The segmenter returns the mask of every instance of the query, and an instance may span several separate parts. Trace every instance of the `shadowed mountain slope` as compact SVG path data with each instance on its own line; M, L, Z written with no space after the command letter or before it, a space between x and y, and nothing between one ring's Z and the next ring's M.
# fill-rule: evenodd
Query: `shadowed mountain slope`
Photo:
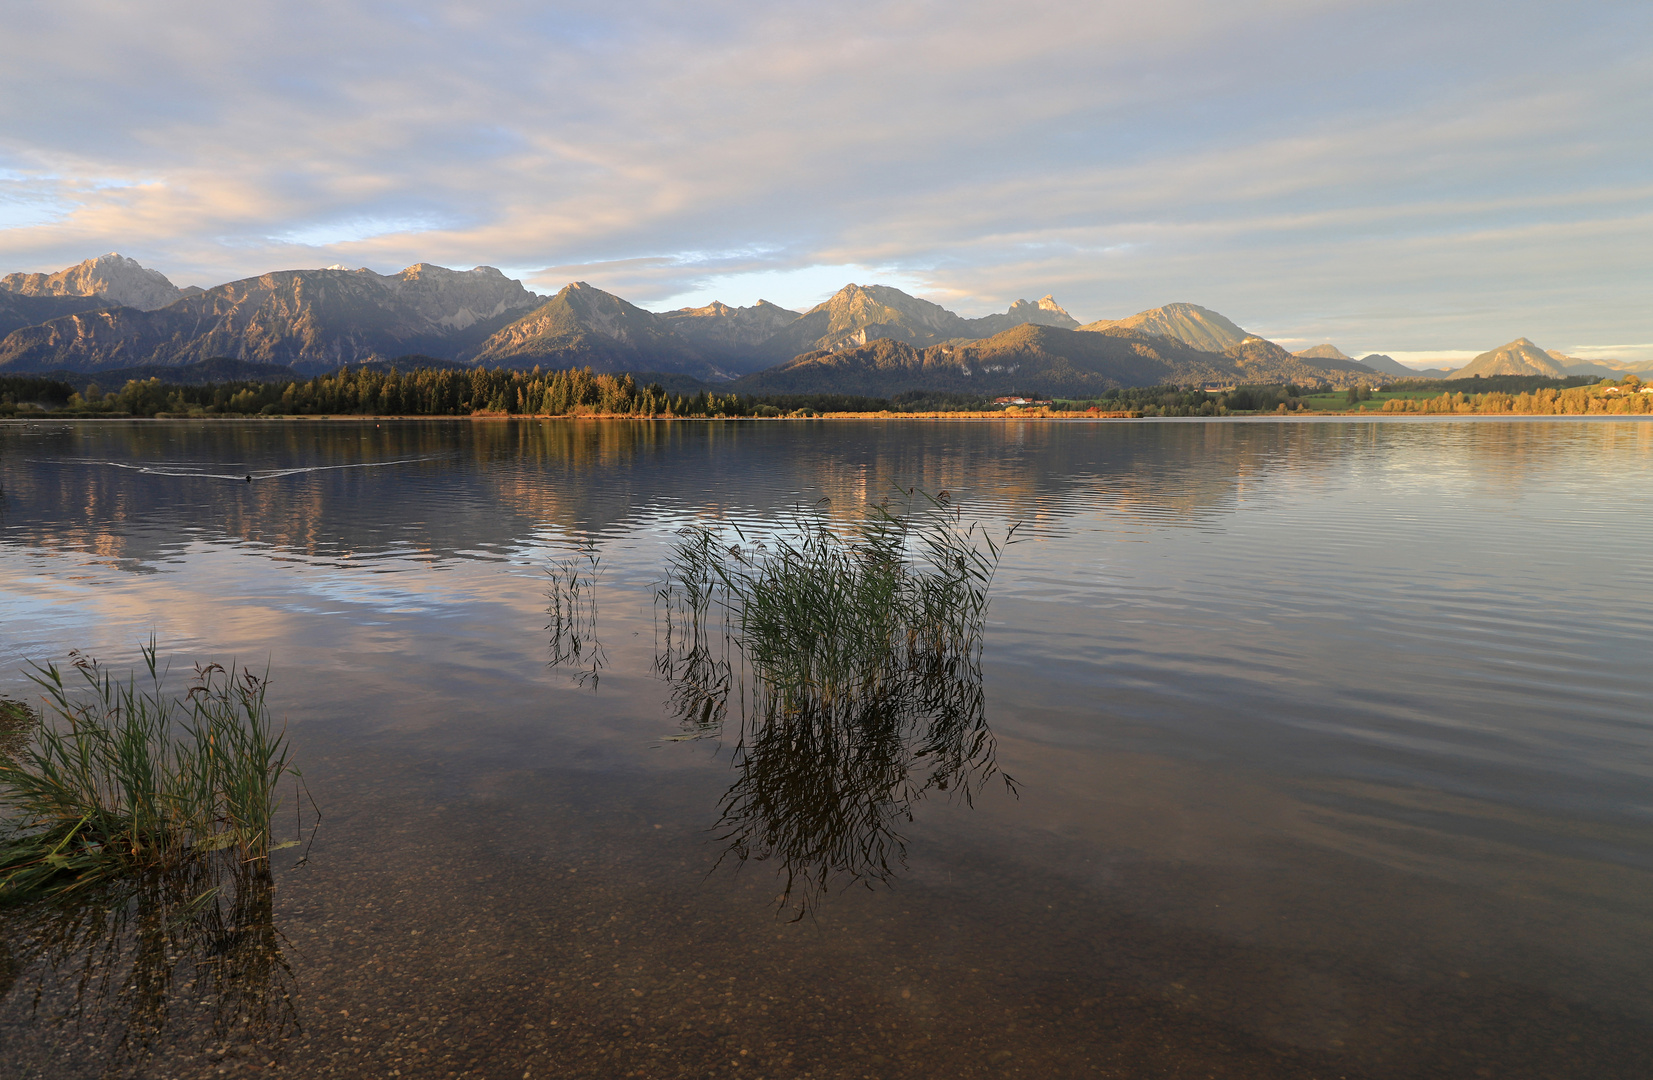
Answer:
M13 332L0 343L0 369L94 371L102 368L184 364L215 357L284 364L305 372L328 370L347 362L419 352L451 356L473 348L540 298L489 266L462 272L420 263L390 277L367 270L302 270L277 272L222 285L151 312L126 307L66 316Z
M1288 383L1311 384L1322 381L1343 385L1374 381L1375 370L1348 358L1310 357L1292 354L1276 343L1253 335L1224 350L1223 355L1234 364L1240 375L1240 381L1251 383Z
M562 288L556 295L490 336L470 358L479 365L517 367L589 367L598 372L653 370L719 376L716 366L707 362L700 349L672 330L672 322L585 282L574 282Z
M0 341L15 330L46 322L59 317L106 308L112 306L106 298L98 295L87 296L71 295L32 295L0 290Z

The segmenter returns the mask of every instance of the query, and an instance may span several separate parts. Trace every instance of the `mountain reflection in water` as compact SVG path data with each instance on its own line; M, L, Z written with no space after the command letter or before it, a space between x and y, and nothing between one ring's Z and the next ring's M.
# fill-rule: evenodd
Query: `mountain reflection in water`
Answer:
M820 428L816 453L806 458L785 452L794 433L777 424L708 423L693 428L661 421L557 422L312 423L285 425L194 424L183 439L174 425L114 424L12 429L0 516L0 543L36 550L90 553L130 572L153 573L204 543L231 543L276 559L418 561L440 566L454 559L509 559L536 538L614 535L638 525L651 510L681 502L691 491L724 490L741 512L765 514L800 492L818 493L843 511L877 500L893 482L933 491L949 488L978 505L986 498L1008 518L1059 532L1075 507L1101 499L1145 523L1197 524L1229 512L1239 487L1283 465L1292 447L1343 454L1346 441L1309 428L1284 432L1214 428L1197 439L1152 437L1118 444L1099 460L1094 439L1077 426L983 429L988 439L960 437L960 425L863 422ZM760 488L751 483L754 469L768 473ZM178 530L180 515L196 523Z

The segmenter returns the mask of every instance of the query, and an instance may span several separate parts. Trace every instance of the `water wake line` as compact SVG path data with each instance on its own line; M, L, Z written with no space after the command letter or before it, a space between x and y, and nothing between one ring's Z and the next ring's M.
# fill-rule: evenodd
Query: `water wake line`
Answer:
M156 476L205 478L247 482L271 479L322 471L371 468L446 459L453 455L440 454L387 461L300 467L237 473L219 473L179 466L136 465L127 463L89 459L82 459L76 463L106 466Z

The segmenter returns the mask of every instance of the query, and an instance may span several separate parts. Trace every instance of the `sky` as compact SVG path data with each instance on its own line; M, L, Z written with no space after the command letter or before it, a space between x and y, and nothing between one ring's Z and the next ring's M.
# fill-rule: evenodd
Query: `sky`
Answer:
M541 293L581 279L655 310L712 301L809 307L848 282L891 284L972 317L1050 293L1080 321L1119 317L1177 300L1199 303L1293 349L1328 341L1357 357L1376 350L1409 362L1472 355L1520 336L1579 357L1653 359L1653 11L1647 0L1570 3L1338 0L1002 2L560 2L7 0L0 84L0 271L51 271L112 250L202 287L271 270L346 264L389 273L416 262L496 266Z

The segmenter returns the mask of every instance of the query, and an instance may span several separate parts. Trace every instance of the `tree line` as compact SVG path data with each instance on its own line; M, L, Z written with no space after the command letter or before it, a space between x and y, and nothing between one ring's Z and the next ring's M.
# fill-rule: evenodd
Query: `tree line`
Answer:
M93 381L78 389L60 376L0 375L0 416L27 415L45 406L59 416L280 416L284 415L505 416L736 417L815 416L834 413L982 412L993 408L985 396L961 392L910 390L887 397L826 393L747 395L709 391L671 392L656 383L641 385L630 374L595 374L588 369L543 370L421 368L405 371L348 366L334 373L286 383L245 380L200 384L167 383L158 377L130 380L118 389L106 391ZM1302 407L1298 386L1242 386L1221 393L1175 386L1117 388L1086 402L1108 410L1133 410L1149 416L1209 416L1241 411L1295 411Z
M851 413L980 412L991 408L984 396L947 392L909 391L888 398L830 393L758 395L719 394L714 391L672 392L657 383L639 384L631 374L597 374L588 369L553 370L419 368L406 371L348 366L331 374L287 382L234 381L195 385L167 383L158 377L131 380L109 392L93 381L78 388L57 375L0 375L0 416L35 415L49 410L55 416L293 416L316 415L465 416L772 417ZM1407 381L1398 385L1409 390L1440 387L1443 393L1426 399L1397 398L1383 403L1383 411L1412 413L1653 414L1653 394L1643 394L1640 380L1633 376L1591 384L1529 377L1500 377L1435 384ZM1175 386L1116 388L1084 403L1104 409L1139 411L1145 416L1221 416L1236 413L1292 413L1307 408L1302 388L1286 384L1241 386L1218 391ZM1346 394L1352 407L1372 391L1359 387Z
M1241 412L1296 412L1308 407L1302 400L1303 390L1294 384L1244 385L1222 390L1208 390L1170 385L1111 389L1097 399L1087 399L1103 409L1140 411L1144 416L1178 417L1223 416Z
M78 389L59 376L0 376L0 416L28 415L49 408L56 416L283 416L326 415L463 416L476 415L666 417L750 417L808 416L834 412L912 412L987 408L985 399L966 395L911 392L888 398L835 394L737 395L711 391L671 392L656 383L641 385L629 374L593 373L589 368L547 371L498 368L386 370L348 367L330 374L288 382L232 381L201 385L166 383L158 377L130 381L107 392L94 381Z
M1594 385L1567 387L1544 387L1521 393L1497 391L1482 393L1455 392L1424 399L1394 398L1383 403L1383 411L1392 413L1460 414L1586 415L1591 414L1653 414L1653 393L1646 393L1640 379L1633 374L1617 381L1604 379Z

